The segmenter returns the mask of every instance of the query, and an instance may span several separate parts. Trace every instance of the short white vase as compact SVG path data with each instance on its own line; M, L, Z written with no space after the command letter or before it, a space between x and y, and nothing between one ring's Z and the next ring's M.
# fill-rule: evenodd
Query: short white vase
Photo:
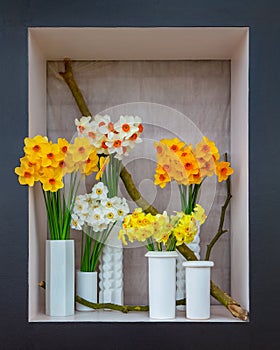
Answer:
M88 301L95 303L97 303L97 272L87 272L77 271L76 274L76 294L80 297ZM76 310L81 311L92 311L95 310L91 308L76 302Z
M185 266L186 280L186 317L190 319L210 319L210 280L211 268L215 264L211 261L188 261L183 263L184 268Z
M74 240L46 240L46 264L45 268L46 277L45 275L46 285L46 314L50 316L69 316L74 314L74 288L75 274L74 265L75 267L74 258Z
M144 256L148 257L149 273L149 316L153 319L171 319L175 318L176 312L176 260L178 253L174 251L163 252L151 251Z

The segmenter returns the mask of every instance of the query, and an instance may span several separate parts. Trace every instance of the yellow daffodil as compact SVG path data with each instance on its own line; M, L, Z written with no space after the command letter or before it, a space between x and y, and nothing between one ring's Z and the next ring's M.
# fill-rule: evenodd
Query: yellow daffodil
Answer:
M80 162L85 162L94 148L90 143L89 139L87 138L82 138L76 137L74 141L74 144L70 144L68 150L67 154L69 153L72 157L72 159L76 164Z
M106 169L106 167L110 160L110 157L108 156L106 157L100 157L99 160L99 170L96 175L96 180L100 180L100 178L101 178L103 174Z
M121 229L118 234L118 239L122 241L123 245L127 245L128 244L125 238L125 230L123 229Z
M209 160L205 160L204 158L200 158L198 159L199 169L200 173L202 178L206 177L210 177L215 174L215 166L216 166L214 161L213 158L210 157Z
M68 151L69 146L69 142L65 139L63 138L58 138L57 143L59 148L59 152L65 157L65 156Z
M58 169L60 168L55 169L51 168L46 168L40 180L43 185L43 189L44 191L57 192L57 190L63 188L64 186L62 179L62 172Z
M188 153L182 152L183 155L180 156L180 159L188 175L197 173L199 168L198 162L192 153Z
M199 222L201 226L205 221L207 217L205 214L205 210L204 209L201 205L197 204L196 205L193 212L193 216L196 221L200 221Z
M188 184L200 184L202 180L202 178L201 174L199 170L197 170L197 173L192 173L188 175Z
M221 182L227 180L228 176L230 176L234 172L233 168L230 167L230 163L228 162L217 162L216 167L216 173L218 177L218 181Z
M168 147L171 151L175 153L179 153L185 146L185 143L178 139L178 138L175 138L171 139L161 139L161 141L160 142Z
M27 165L21 164L21 166L15 168L15 172L18 176L18 180L21 185L27 185L32 187L34 184L35 179L34 172L34 167L31 167Z
M213 141L210 141L205 135L200 142L196 145L195 154L197 158L202 158L206 161L208 161L211 159L215 162L219 160L220 156L218 149Z
M64 156L64 155L60 153L59 147L57 144L53 144L47 143L42 145L42 154L41 158L42 166L45 167L51 166L54 167L58 167L61 160L63 160Z
M158 166L154 175L154 183L155 185L159 185L162 188L164 188L169 181L170 183L170 178L166 172L162 167L163 166L158 165Z
M23 156L25 157L20 158L20 162L21 166L29 167L34 169L34 180L37 181L39 180L41 167L41 159L37 159L35 162L32 158L32 162L28 156Z
M98 165L97 167L98 161L98 157L96 152L94 148L91 153L89 155L87 159L81 166L81 173L86 175L87 176L88 176L94 172L97 172L98 170Z
M24 139L24 145L25 143L24 151L26 155L35 160L42 156L42 145L44 145L48 143L48 138L44 136L44 137L40 135L37 135L33 138L28 138L28 137Z

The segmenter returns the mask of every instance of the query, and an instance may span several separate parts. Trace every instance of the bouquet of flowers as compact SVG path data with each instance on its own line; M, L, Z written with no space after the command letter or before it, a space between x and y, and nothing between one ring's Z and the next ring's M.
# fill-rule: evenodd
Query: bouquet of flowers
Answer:
M24 157L20 158L20 166L15 168L15 172L18 176L18 180L21 185L33 186L35 182L39 182L42 189L47 213L50 235L51 240L65 240L70 238L70 227L71 215L81 178L78 175L79 172L82 176L87 176L94 172L98 171L98 157L94 146L92 146L87 138L75 138L74 143L70 144L66 139L59 138L55 144L45 136L38 135L33 138L25 138L24 143ZM68 194L66 194L65 187L65 177L68 173L70 177L70 181Z
M174 251L178 245L192 242L198 230L198 224L201 225L205 222L206 216L203 208L197 204L191 214L186 214L182 212L178 212L174 215L168 216L166 212L162 214L153 215L149 213L145 214L141 208L136 208L133 213L125 217L121 230L120 230L118 238L122 240L123 244L127 245L126 237L131 242L135 241L146 242L146 246L149 251L156 251L154 250L163 251L163 244L166 251Z
M192 213L196 205L200 188L203 182L207 177L211 177L215 174L220 182L225 180L235 171L230 167L230 163L226 161L219 161L220 157L219 151L214 142L209 140L205 135L200 142L196 144L195 149L191 144L187 145L182 141L176 138L170 139L163 139L159 142L155 142L155 146L157 154L157 166L155 170L154 183L162 188L164 188L168 182L176 181L179 187L181 202L181 208L184 213L188 214Z
M117 221L122 221L129 211L129 208L124 198L114 197L108 199L108 188L101 182L100 182L93 186L91 193L77 196L75 202L72 215L71 226L73 229L82 231L81 260L81 265L80 270L84 272L94 272L96 268L102 249L113 228Z
M92 145L95 147L97 152L100 156L100 168L104 167L104 172L102 176L102 181L108 188L110 197L116 196L118 192L118 183L122 165L122 160L124 156L128 156L129 152L134 148L136 144L142 142L141 135L143 131L143 127L141 123L141 119L137 116L120 116L120 119L116 123L112 123L110 115L97 115L92 118L83 116L80 120L76 119L75 123L79 137L87 137Z

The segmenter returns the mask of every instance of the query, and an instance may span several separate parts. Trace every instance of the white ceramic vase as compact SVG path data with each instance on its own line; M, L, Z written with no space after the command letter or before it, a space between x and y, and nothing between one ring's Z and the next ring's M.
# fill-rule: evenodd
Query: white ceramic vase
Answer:
M210 282L211 268L215 264L211 261L188 261L183 263L184 268L185 266L186 280L186 317L190 319L206 319L210 318Z
M76 274L76 294L86 300L95 303L97 303L97 272L87 272L77 271ZM76 309L79 311L92 311L95 310L91 308L83 305L79 303L76 303Z
M46 240L46 264L45 269L46 277L45 275L46 285L46 314L50 316L69 316L74 314L74 280L75 275L74 250L74 240Z
M148 257L149 273L149 317L155 319L171 319L175 318L176 312L176 260L178 253L174 251L162 252L154 251L150 251L144 256Z
M103 248L100 260L99 271L99 303L113 303L123 305L124 294L123 291L123 249L121 241L118 238L118 233L121 227L121 222L117 222L111 232Z

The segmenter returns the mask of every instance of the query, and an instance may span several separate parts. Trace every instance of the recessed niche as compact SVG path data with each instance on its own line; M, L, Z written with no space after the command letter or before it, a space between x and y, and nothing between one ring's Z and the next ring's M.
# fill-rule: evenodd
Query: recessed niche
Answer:
M248 51L248 28L29 28L29 136L49 131L54 137L57 130L51 130L47 116L47 66L59 64L49 61L62 61L64 57L69 57L74 61L98 61L100 67L119 62L126 66L144 64L148 73L151 66L158 66L157 74L168 66L177 67L185 65L184 70L192 64L200 63L201 67L218 65L227 71L228 79L228 92L230 104L230 116L228 120L228 136L229 144L225 146L230 151L232 163L235 169L235 175L232 179L232 192L234 196L231 203L230 228L231 232L227 255L230 281L223 287L246 308L249 309L249 284L248 217ZM51 318L44 315L44 291L38 288L38 281L44 279L44 248L47 228L44 207L39 205L42 200L39 190L29 189L29 321L56 321L131 322L150 322L147 314L137 313L126 315L114 312L102 311L91 313L76 313L74 317L58 318ZM231 316L223 306L213 304L211 321L226 322L239 321ZM178 316L173 322L189 322L184 316L183 312L178 312ZM68 130L74 130L73 120L69 119ZM184 76L182 73L182 94L186 94L184 87L188 85L183 82ZM93 113L101 112L105 109L100 105ZM166 101L166 105L173 107L171 102ZM202 132L206 133L206 127L201 127ZM126 71L134 70L126 67ZM145 188L144 183L139 185ZM179 95L177 100L182 100ZM112 102L111 106L117 103Z

